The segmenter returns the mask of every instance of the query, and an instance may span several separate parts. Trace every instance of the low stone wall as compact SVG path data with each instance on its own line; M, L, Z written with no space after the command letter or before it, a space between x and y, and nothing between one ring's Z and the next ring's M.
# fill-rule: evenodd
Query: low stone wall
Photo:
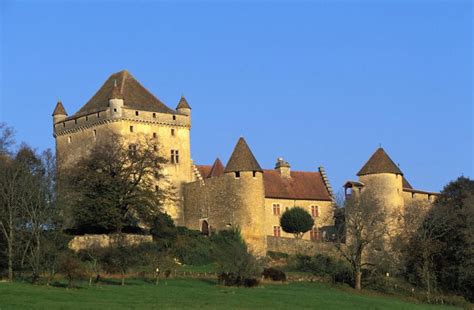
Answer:
M291 238L281 237L267 236L267 251L290 254L291 255L300 254L307 255L311 256L317 253L323 253L327 255L334 255L334 246L331 242L313 241Z
M124 234L120 236L116 234L109 235L105 234L87 234L80 236L75 236L69 243L69 248L76 251L93 247L108 247L117 243L118 238L122 237L124 242L129 245L136 245L141 243L154 241L151 235Z

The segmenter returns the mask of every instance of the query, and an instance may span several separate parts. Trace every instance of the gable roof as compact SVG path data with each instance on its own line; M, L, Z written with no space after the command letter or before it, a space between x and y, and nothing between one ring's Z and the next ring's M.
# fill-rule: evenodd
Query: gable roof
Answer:
M241 137L238 141L224 171L224 172L247 171L262 171L262 169L254 156L245 140Z
M185 108L187 109L191 109L190 105L189 104L184 96L181 96L180 100L176 108L177 109Z
M290 171L291 178L282 177L277 170L264 170L263 175L265 191L265 197L268 198L289 199L302 200L315 200L332 201L331 196L327 189L321 174L316 172Z
M217 158L214 163L210 170L209 175L208 173L207 177L216 177L220 176L224 174L224 169L225 169L222 163L219 158Z
M67 115L67 113L61 101L58 101L56 106L53 112L52 116L57 115Z
M392 160L384 150L383 148L378 148L376 151L365 164L357 174L357 176L372 174L385 173L390 173L403 175L402 171L399 168Z
M133 109L162 113L175 114L178 112L169 108L144 87L127 71L124 70L119 72L112 74L104 83L94 95L74 116L78 116L93 113L107 109L109 105L109 99L120 94L124 100L124 106ZM118 89L114 89L116 84Z

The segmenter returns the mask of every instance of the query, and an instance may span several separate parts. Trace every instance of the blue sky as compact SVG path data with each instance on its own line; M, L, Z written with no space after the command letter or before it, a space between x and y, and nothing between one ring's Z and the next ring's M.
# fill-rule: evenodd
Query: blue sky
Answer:
M217 155L226 163L238 138L244 136L263 168L272 168L277 157L283 156L295 170L315 170L320 165L324 165L336 192L346 179L351 179L381 143L416 188L439 191L445 183L463 174L472 177L473 166L472 23L473 4L469 1L317 1L312 2L268 1L203 2L101 1L20 1L2 0L1 5L1 70L0 119L15 127L18 139L41 149L54 147L51 125L51 114L57 100L61 99L70 115L78 110L94 93L111 73L127 69L146 87L173 109L183 93L193 108L192 157L198 164L211 163Z

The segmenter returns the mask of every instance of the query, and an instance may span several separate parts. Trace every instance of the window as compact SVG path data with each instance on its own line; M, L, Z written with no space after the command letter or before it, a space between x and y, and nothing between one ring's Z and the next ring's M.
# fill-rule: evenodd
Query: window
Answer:
M158 151L158 148L155 144L153 147L154 151Z
M161 177L160 176L159 172L157 171L154 172L154 177L157 178Z
M65 122L62 123L63 125L64 128L66 125L66 123Z
M86 115L85 120L88 121L88 116L87 117Z
M171 163L174 164L178 164L179 162L179 151L177 150L171 150Z
M319 231L317 227L313 227L310 231L310 239L313 240L319 240Z
M152 117L155 118L156 118L156 113L152 113Z
M255 179L256 175L256 171L253 171L253 176Z
M135 144L131 144L130 146L129 144L129 152L130 156L135 156L136 154L137 146Z
M311 213L312 217L319 217L319 207L317 206L311 206Z
M273 215L280 215L280 205L278 204L273 204Z
M273 229L273 233L275 237L280 237L281 235L281 233L280 226L274 226Z
M135 115L138 116L139 116L139 111L135 111Z
M94 129L93 132L93 136L96 137L97 135L97 130Z
M237 171L235 173L235 178L240 178L240 173L241 172Z
M157 133L155 132L153 132L153 138L156 139L157 135Z
M134 130L133 126L130 126L130 132L132 132L133 134Z
M72 142L72 138L70 135L68 138L68 143L71 143Z
M77 119L73 120L75 121L75 124L77 124Z
M175 129L171 129L171 135L174 136L175 134Z
M155 185L155 191L159 192L157 191L159 191L159 186L157 185Z
M173 120L176 120L176 115L173 115Z
M115 112L117 112L117 109L115 108L112 110Z
M97 112L97 118L100 118L100 112Z

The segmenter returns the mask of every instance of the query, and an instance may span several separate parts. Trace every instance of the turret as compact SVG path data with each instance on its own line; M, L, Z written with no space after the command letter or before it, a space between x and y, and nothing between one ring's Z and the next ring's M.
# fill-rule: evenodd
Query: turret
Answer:
M52 115L53 117L53 124L55 124L59 122L64 121L67 117L68 116L66 111L60 100L59 100L54 110Z
M248 145L244 139L240 138L237 143L231 156L224 170L224 173L228 179L235 197L234 201L236 206L232 211L233 217L233 224L240 228L243 237L249 245L250 248L258 255L265 255L266 251L266 242L264 228L265 211L264 207L265 203L265 193L263 177L263 171L259 164L252 153Z
M186 99L184 96L181 96L180 100L176 108L176 110L180 113L184 115L189 116L191 115L191 108Z
M114 86L111 93L110 92L109 101L109 105L110 117L113 118L118 118L122 116L122 110L124 103L124 99L122 93L117 85L116 79L114 82Z

